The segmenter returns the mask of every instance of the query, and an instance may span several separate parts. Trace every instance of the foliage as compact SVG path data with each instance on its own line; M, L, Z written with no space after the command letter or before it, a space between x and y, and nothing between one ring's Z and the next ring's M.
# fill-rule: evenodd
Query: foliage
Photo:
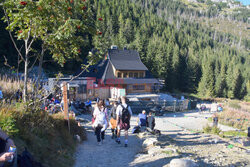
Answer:
M210 10L202 11L190 8L180 1L168 0L141 0L135 1L123 0L94 0L88 2L90 6L93 6L95 27L102 30L100 34L98 30L98 35L92 36L92 34L88 35L89 42L85 48L89 48L93 45L104 53L113 44L118 45L120 49L126 45L128 49L133 49L138 51L143 62L153 74L154 76L165 80L165 89L170 92L178 91L192 93L197 93L204 98L213 97L225 97L241 99L249 97L250 90L248 85L250 76L250 59L248 51L249 47L248 32L242 31L241 35L232 32L238 32L235 25L239 25L245 29L245 19L242 20L228 16L229 20L238 19L237 23L224 27L232 31L220 31L220 29L214 29L214 24L219 24L222 19L217 10L224 10L226 4L220 3L216 5L210 4L203 4ZM68 30L76 31L71 26L67 24ZM209 18L213 18L211 25ZM70 68L75 66L72 62ZM52 6L44 8L51 8L55 8ZM247 16L247 12L242 14ZM98 20L102 17L102 21ZM72 24L76 24L73 20ZM65 34L61 32L57 34Z
M238 104L240 103L236 101L230 101L228 105L230 105L228 106L236 109L240 109L242 107Z
M210 133L212 129L212 127L207 124L204 128L203 126L203 132L206 133Z
M80 47L84 45L86 37L86 34L96 34L96 30L93 21L91 7L89 3L85 1L76 0L72 1L62 0L64 1L55 1L51 2L50 0L28 1L5 0L3 7L8 15L8 18L5 18L5 21L9 20L10 24L7 28L16 34L17 39L21 40L25 40L30 37L35 40L41 40L47 49L49 49L54 59L62 65L64 64L67 58L74 58L78 56L81 51Z
M215 134L219 135L221 131L221 129L216 126L215 126L213 127L212 128L211 133L214 134Z
M15 119L11 116L7 116L0 112L0 125L1 129L7 133L9 135L14 135L18 134L19 131L16 127L16 123Z
M10 0L6 0L1 4L5 15L4 20L8 24L7 29L12 38L12 32L18 40L22 40L24 43L24 47L19 48L16 42L12 39L14 45L18 53L18 58L24 62L24 76L23 99L25 102L27 98L27 81L29 70L28 68L33 66L30 62L31 56L36 57L33 63L34 65L39 58L40 72L43 62L43 57L46 50L48 50L52 56L54 60L62 66L64 65L67 59L79 59L79 54L81 54L81 47L89 42L88 35L95 36L97 31L93 21L92 8L89 2L78 0L70 1L66 0L58 1L45 0L33 1L29 0L25 1ZM36 53L33 46L36 41L39 46L40 44L41 53ZM88 56L91 65L94 62L97 56ZM38 71L38 83L41 74ZM100 35L99 31L96 35Z
M14 141L17 146L19 153L23 151L26 146L31 153L32 153L37 161L41 162L45 167L54 166L68 167L74 165L74 154L76 147L76 142L73 137L74 135L78 134L82 139L86 139L86 135L84 129L78 126L74 120L70 120L71 132L70 134L67 127L67 121L64 120L63 116L60 112L56 115L50 116L42 110L37 109L32 112L24 110L26 104L19 103L15 106L1 106L0 110L1 116L0 118L4 117L13 119L15 121L14 125L19 132L15 134Z
M242 99L246 96L246 84L249 79L250 74L249 65L250 59L246 50L234 46L240 39L230 34L222 33L203 26L190 20L191 15L198 15L197 12L186 7L178 1L153 0L139 1L109 1L109 3L105 0L95 0L97 15L102 17L104 21L102 24L103 30L102 34L105 38L102 39L102 46L107 50L111 44L116 44L120 48L126 46L130 49L134 49L138 51L143 62L155 76L165 80L165 90L172 92L176 91L187 92L199 92L200 96L205 97L226 97ZM94 42L95 46L100 45Z
M238 136L247 137L247 133L242 131L238 132L240 131L225 131L224 133L223 131L223 136Z
M221 131L220 128L216 127L218 126L213 126L213 127L208 125L208 124L204 127L203 128L203 132L206 133L210 133L214 134L219 135Z
M226 109L222 112L224 113L219 114L219 123L227 125L238 129L245 130L249 127L249 122L250 118L249 113L245 111L232 109L228 108L224 108Z
M19 89L21 90L23 87L23 81L19 80L14 76L9 75L11 74L3 75L0 74L0 85L2 89L3 93L5 99L11 99L13 100L15 98L15 94L18 90ZM29 82L28 87L28 92L31 92L32 88L31 84Z

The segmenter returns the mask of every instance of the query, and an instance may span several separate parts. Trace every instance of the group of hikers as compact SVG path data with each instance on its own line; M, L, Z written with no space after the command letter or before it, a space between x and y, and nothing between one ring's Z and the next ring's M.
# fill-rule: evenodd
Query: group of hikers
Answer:
M128 148L128 131L130 128L130 120L132 115L132 111L130 106L126 103L126 97L124 96L123 95L119 101L115 101L112 103L112 107L110 112L108 112L108 110L105 104L104 100L99 99L94 109L94 110L92 114L92 125L94 129L98 144L98 145L102 145L104 141L105 137L105 131L109 126L110 124L111 128L112 134L112 139L116 139L117 144L121 144L121 138L120 140L121 130L125 130L125 137L124 146ZM144 109L141 114L138 115L138 119L137 121L138 125L137 127L143 128L147 126L152 130L154 129L155 123L154 117L153 117L151 112L147 118L146 113Z

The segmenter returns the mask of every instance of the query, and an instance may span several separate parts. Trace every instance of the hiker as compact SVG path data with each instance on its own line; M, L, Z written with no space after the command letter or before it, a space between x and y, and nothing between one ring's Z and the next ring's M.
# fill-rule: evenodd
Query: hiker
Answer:
M11 160L12 160L14 155L14 152L10 152L8 151L10 147L10 146L14 146L14 143L12 139L10 139L10 137L5 133L1 130L1 129L0 127L0 167L1 167L5 164L3 163Z
M146 129L147 121L147 117L145 109L144 111L143 109L142 113L139 114L137 120L138 126L140 126L141 131L145 131Z
M152 116L152 112L149 112L149 114L147 118L147 127L149 127L153 132L155 125L155 119L153 115Z
M91 100L88 99L85 103L85 104L87 111L91 111L92 105L92 104ZM98 99L98 101L97 104L99 101Z
M108 125L108 121L107 108L105 107L104 100L99 100L99 101L96 106L93 113L94 121L93 126L95 130L95 134L97 138L98 145L99 145L103 144L104 140L105 130L107 129ZM101 142L102 140L102 144Z
M116 126L117 122L116 117L117 119L116 115L117 103L118 102L114 101L111 109L110 116L110 120L112 135L112 139L113 139L117 137L117 133Z
M117 116L117 137L116 141L119 145L120 143L120 136L121 130L125 130L125 145L123 146L127 147L128 145L128 130L130 127L130 119L132 115L132 111L130 107L126 103L126 98L127 97L123 96L121 98L121 103L117 108L116 112Z
M105 99L105 106L107 107L111 106L110 105L109 99Z
M20 96L20 89L18 89L15 95L16 101L17 102L19 102Z
M3 96L2 89L0 86L0 103L3 99Z
M218 125L218 115L216 114L214 114L212 118L213 118L213 127L217 127Z

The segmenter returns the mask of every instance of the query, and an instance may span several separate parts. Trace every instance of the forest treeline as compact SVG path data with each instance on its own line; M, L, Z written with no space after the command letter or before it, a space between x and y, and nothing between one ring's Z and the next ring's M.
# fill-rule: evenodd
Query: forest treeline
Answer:
M250 45L250 40L246 37L238 37L231 34L216 31L209 27L206 27L195 20L194 17L202 17L206 18L217 17L218 9L211 6L207 11L199 11L188 7L180 1L170 0L93 0L91 4L95 11L96 25L103 34L90 39L89 45L82 49L83 54L80 58L85 59L84 51L94 46L96 48L106 50L112 45L117 45L121 49L125 46L129 49L137 50L143 62L155 77L165 80L165 90L172 92L178 91L182 92L197 93L203 97L225 97L243 99L243 98L250 99L250 57L249 53ZM5 54L11 60L15 61L13 48L9 39L8 42L4 41L0 41L0 55ZM248 11L235 15L230 16L234 19L245 22L249 12ZM0 35L1 39L8 39L8 32L3 29L4 25L1 23L0 28L2 33ZM66 64L65 70L75 70L76 66L74 61ZM57 68L59 67L51 65L50 69ZM50 63L48 63L43 66L48 68ZM97 20L102 17L103 21Z
M138 51L143 62L150 70L154 76L165 80L165 89L169 91L193 92L198 93L204 97L224 97L237 98L241 99L250 94L250 72L249 39L244 40L228 34L217 32L208 27L201 26L200 24L190 20L189 17L198 12L188 8L180 2L168 0L138 0L134 1L126 0L95 0L94 5L97 11L97 17L103 17L104 23L98 23L98 27L103 30L103 38L98 38L94 39L94 45L107 49L113 44L118 45L120 49L125 46Z

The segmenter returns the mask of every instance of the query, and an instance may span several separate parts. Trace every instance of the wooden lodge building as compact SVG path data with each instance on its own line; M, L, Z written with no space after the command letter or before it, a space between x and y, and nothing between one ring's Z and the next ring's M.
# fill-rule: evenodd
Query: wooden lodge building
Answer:
M152 93L158 91L159 87L159 81L151 75L147 67L143 64L137 51L124 49L120 51L116 46L112 46L109 50L104 60L102 60L97 64L91 67L78 78L70 82L69 87L70 93L72 97L78 99L96 98L94 97L107 98L116 98L127 94L142 93ZM67 77L63 80L66 81Z

